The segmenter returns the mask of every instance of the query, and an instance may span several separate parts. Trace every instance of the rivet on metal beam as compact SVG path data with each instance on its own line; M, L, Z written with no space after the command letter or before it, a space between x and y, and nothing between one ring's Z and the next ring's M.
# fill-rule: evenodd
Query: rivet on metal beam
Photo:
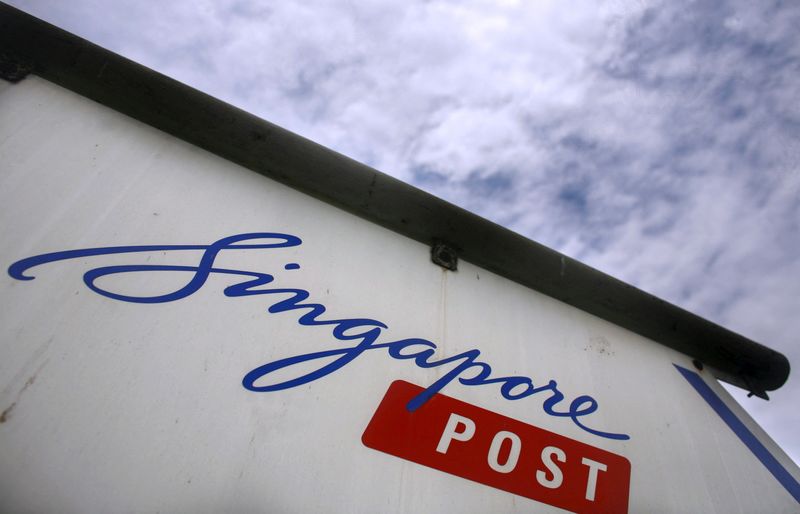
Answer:
M21 58L6 51L0 51L0 78L13 83L19 82L23 79L32 71L33 67L32 63L25 59Z
M753 387L750 381L744 373L741 377L747 387L746 388L749 392L747 396L748 398L754 396L769 401L769 397L766 391L761 388L757 388Z
M446 269L453 271L457 271L458 261L458 257L455 251L450 247L442 243L436 243L431 250L431 258L432 262Z

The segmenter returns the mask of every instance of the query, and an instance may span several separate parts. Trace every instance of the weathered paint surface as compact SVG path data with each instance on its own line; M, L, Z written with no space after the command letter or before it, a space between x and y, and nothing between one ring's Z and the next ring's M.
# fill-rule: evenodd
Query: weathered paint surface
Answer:
M215 267L274 274L274 287L303 289L335 319L367 318L385 323L386 341L421 337L436 344L436 359L478 349L496 376L529 376L536 385L555 379L567 400L589 394L600 407L583 421L593 428L630 435L630 440L605 439L582 429L569 418L547 415L539 394L509 402L496 387L449 383L443 394L621 456L631 462L629 512L797 512L797 502L672 365L692 369L691 358L461 260L457 273L431 264L429 248L226 161L33 76L16 85L0 82L0 261L5 267L30 256L63 250L136 245L206 245L235 234L265 232L297 235L303 244L291 247L220 252ZM83 273L101 266L146 265L197 266L200 250L93 256L47 263L30 271L35 281L19 281L4 273L0 287L0 510L77 512L147 511L400 512L559 512L557 508L370 449L360 439L391 383L400 379L426 388L448 372L445 366L426 368L373 349L320 379L280 391L254 392L241 386L244 375L263 364L294 356L344 347L328 327L301 325L298 311L267 312L277 300L270 295L226 296L223 290L239 280L215 273L194 293L174 302L149 304L118 301L91 291L83 282ZM183 287L187 272L101 276L96 285L132 296L157 296ZM797 481L799 471L704 370L700 375Z

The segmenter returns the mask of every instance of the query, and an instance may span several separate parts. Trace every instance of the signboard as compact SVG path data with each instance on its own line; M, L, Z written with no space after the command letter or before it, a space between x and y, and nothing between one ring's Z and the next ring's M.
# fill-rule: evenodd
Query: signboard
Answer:
M364 444L371 448L467 479L574 512L627 513L630 473L630 462L623 457L440 394L434 395L424 407L412 413L406 405L425 389L398 380L392 384L362 437Z
M694 358L462 259L454 272L431 263L429 246L249 170L32 74L16 84L0 80L0 210L0 260L8 270L0 284L0 509L4 511L116 512L120 511L429 512L795 512L800 497L797 468L717 384L713 367L695 367Z

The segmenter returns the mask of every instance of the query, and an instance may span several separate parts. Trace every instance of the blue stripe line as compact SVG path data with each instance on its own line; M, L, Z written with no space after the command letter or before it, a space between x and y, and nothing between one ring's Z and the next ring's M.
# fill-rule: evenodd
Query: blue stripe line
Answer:
M697 373L677 365L673 364L684 377L732 430L778 481L793 497L800 504L800 484L777 460L768 450Z

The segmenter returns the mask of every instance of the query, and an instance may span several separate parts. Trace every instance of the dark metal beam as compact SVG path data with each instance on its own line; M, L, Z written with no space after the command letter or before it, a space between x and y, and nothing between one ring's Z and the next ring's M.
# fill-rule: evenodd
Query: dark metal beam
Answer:
M784 355L708 321L469 212L140 65L6 5L0 3L0 59L17 64L50 81L250 169L427 245L444 244L465 260L691 356L717 370L719 378L758 394L780 387L788 379L789 363Z

